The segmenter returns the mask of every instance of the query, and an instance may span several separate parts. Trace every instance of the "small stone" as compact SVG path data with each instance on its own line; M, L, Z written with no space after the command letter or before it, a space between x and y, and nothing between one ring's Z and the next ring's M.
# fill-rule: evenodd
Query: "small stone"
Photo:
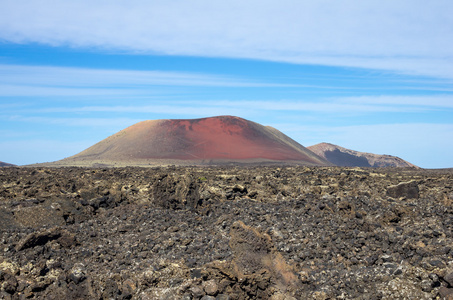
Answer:
M17 288L18 284L18 283L15 277L13 276L9 276L7 280L4 281L1 285L1 289L10 294L14 294Z
M19 251L29 248L31 248L39 245L43 245L50 241L60 238L62 234L62 232L60 228L56 227L48 230L43 230L38 232L34 232L28 235L19 242L16 246L16 250Z
M235 185L233 188L233 192L237 192L245 194L246 192L247 194L247 188L245 186L239 185Z
M387 263L383 263L383 266L387 268L393 269L397 269L398 267L398 265L394 263L386 262Z
M209 295L213 295L217 294L218 291L218 287L215 281L216 280L210 280L203 283L204 291Z
M193 299L191 295L189 294L184 294L181 298L181 300L192 300Z
M371 266L372 265L378 260L378 256L374 255L368 257L364 260L368 263L367 264Z
M392 256L386 254L381 257L384 263L387 262L392 262L393 260Z
M440 295L442 299L453 299L453 288L449 288L442 286L439 290L439 295Z
M194 278L201 278L202 274L201 276L201 269L193 269L191 272L191 277Z
M297 300L294 297L278 292L277 293L272 295L270 299L271 300Z
M432 286L430 281L428 280L423 280L421 283L421 287L424 292L431 292L432 290Z
M321 291L317 291L313 293L313 299L318 300L326 300L330 298L328 296L325 292Z
M212 296L206 295L202 297L201 300L216 300L216 298Z
M137 287L136 283L132 280L130 279L126 279L123 284L123 290L127 290L131 292L131 293L135 292L135 291Z
M402 269L398 268L399 269L395 270L394 275L399 275L403 273Z
M105 287L102 295L103 297L103 299L115 299L118 297L116 296L120 294L120 291L116 282L112 279L107 279L105 283Z
M220 294L214 299L219 300L230 300L230 296L224 294Z
M3 299L8 300L12 299L11 295L5 292L0 290L0 299Z
M171 278L169 282L170 286L173 287L179 286L183 281L183 279L181 278Z
M439 281L439 277L435 274L434 273L430 273L428 276L430 280L431 279L433 282L437 282Z
M429 263L432 266L439 268L444 268L445 266L444 262L440 260L430 260Z
M77 284L81 282L86 278L85 274L83 270L84 269L84 265L82 264L77 264L72 268L71 272L68 277L75 283Z
M453 286L453 272L448 273L445 277L444 275L444 280L451 286Z
M190 290L194 298L199 298L203 296L204 294L204 293L203 289L199 286L193 286Z
M31 291L34 292L39 292L44 291L52 282L50 281L52 280L48 278L42 281L34 282L30 287Z
M355 257L353 257L350 259L351 263L356 264L360 263L359 262L359 260Z

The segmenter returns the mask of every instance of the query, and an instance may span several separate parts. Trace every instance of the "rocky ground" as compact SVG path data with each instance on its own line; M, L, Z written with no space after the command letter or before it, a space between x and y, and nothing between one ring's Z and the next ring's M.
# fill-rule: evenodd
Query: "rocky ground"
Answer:
M21 168L0 168L0 299L224 299L453 299L453 170L377 169L324 167L196 168L116 168L108 169L60 168Z

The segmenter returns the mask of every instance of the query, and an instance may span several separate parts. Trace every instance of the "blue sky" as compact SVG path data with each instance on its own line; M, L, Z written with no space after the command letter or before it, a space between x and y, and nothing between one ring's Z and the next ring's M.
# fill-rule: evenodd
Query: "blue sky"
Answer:
M77 153L112 134L141 120L169 118L195 118L219 115L234 115L277 128L303 145L308 146L321 142L329 142L354 150L398 156L424 168L453 167L453 14L453 1L337 1L333 0L301 1L206 1L100 1L0 0L0 111L0 160L18 165L58 160Z

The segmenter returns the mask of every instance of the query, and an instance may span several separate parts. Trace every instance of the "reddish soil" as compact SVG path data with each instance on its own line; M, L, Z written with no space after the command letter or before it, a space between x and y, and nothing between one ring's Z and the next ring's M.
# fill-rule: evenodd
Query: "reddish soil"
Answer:
M182 151L178 153L165 153L167 158L190 159L207 159L226 158L239 159L262 158L274 160L304 160L309 157L291 148L279 141L271 138L264 132L255 127L253 123L237 118L223 117L221 118L211 118L191 120L170 120L165 122L161 128L170 136L175 136L177 146L184 146Z
M178 161L211 162L220 161L224 162L233 161L252 162L263 161L294 161L314 165L328 165L329 163L274 128L264 126L241 118L230 116L215 117L198 119L181 119L144 121L131 126L113 135L80 153L66 160L74 162L78 160L106 161L110 162L115 161L142 161L166 160L170 163L174 160Z

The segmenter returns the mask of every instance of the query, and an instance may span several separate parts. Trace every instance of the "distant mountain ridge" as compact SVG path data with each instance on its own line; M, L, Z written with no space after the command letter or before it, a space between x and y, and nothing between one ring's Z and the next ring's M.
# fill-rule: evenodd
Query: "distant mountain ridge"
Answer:
M7 163L0 161L0 167L17 166L16 165Z
M176 165L180 166L201 165L263 165L267 164L290 165L325 166L364 167L418 167L396 156L367 153L348 149L329 143L321 143L306 148L278 130L272 127L263 125L241 118L233 116L219 116L195 119L167 119L142 121L120 131L77 154L59 161L49 163L37 164L43 166L67 166L104 167L115 166L119 167L132 166L155 166Z
M127 128L101 141L87 149L71 157L50 164L57 166L93 166L97 165L116 166L177 165L206 165L239 164L263 164L270 163L327 166L331 165L328 161L322 158L276 129L234 116L219 116L214 117L195 119L171 119L142 121Z
M405 167L420 168L398 157L389 155L382 155L357 151L348 149L329 143L320 143L315 145L307 147L307 148L319 156L325 159L331 163L338 166L355 167Z

